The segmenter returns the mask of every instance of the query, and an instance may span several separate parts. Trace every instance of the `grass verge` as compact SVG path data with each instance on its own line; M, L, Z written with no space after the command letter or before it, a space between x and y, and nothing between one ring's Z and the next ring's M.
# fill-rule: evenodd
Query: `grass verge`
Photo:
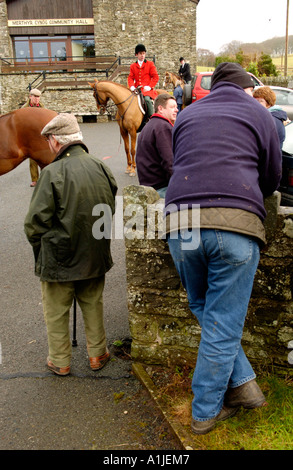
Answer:
M218 423L212 431L205 435L195 435L190 431L192 393L191 388L192 370L187 368L171 370L154 366L149 366L145 369L156 387L159 396L172 419L178 422L190 437L191 446L195 450L293 450L293 379L289 377L282 378L267 373L262 376L258 376L258 382L270 406L262 408L249 410L241 408L235 416L223 422Z

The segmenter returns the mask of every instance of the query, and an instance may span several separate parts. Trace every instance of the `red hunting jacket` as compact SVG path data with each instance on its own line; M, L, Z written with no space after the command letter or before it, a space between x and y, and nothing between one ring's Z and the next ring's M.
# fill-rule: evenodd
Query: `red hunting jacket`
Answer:
M130 72L128 78L128 84L129 88L132 86L138 87L139 86L150 86L153 90L145 91L142 87L142 94L145 96L149 96L153 99L155 99L157 95L156 91L154 89L155 85L159 82L159 77L155 66L153 62L145 60L142 65L142 67L139 66L138 62L133 63L130 67Z

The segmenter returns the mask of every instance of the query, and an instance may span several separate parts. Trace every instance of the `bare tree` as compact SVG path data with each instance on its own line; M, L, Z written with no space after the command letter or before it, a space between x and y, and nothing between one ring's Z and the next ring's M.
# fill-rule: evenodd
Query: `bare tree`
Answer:
M214 66L215 58L215 54L211 51L207 49L203 49L199 48L197 51L197 64L203 66L209 67L213 67Z
M235 40L222 46L221 50L221 54L226 55L236 55L239 50L240 50L243 43L241 41L237 41Z

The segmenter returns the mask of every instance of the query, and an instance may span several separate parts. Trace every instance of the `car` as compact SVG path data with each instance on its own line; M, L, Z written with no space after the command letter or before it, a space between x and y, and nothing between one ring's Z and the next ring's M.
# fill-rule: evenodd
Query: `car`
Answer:
M276 86L270 86L270 87L274 92L276 95L276 105L278 105L286 112L289 119L293 121L293 90L288 88Z
M293 121L285 126L285 138L282 149L282 176L280 186L278 190L281 194L281 205L286 206L293 207Z
M208 94L210 93L211 83L211 79L213 72L196 72L192 80L191 86L192 92L192 102L196 101L202 98Z
M210 93L211 83L211 79L213 72L211 71L205 72L196 72L192 80L191 87L191 100L189 104L193 102L197 101L205 96ZM255 86L263 86L263 83L256 77L252 74L248 72L251 76L253 80Z

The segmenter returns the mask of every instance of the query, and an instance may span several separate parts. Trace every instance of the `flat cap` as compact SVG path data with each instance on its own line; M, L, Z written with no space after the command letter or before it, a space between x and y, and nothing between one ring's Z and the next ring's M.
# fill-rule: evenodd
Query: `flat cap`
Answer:
M41 96L41 91L37 89L31 89L29 93L31 95L37 96L37 97Z
M74 134L80 132L80 128L77 121L76 117L72 114L68 113L61 113L56 116L45 126L41 132L42 135L67 135Z

